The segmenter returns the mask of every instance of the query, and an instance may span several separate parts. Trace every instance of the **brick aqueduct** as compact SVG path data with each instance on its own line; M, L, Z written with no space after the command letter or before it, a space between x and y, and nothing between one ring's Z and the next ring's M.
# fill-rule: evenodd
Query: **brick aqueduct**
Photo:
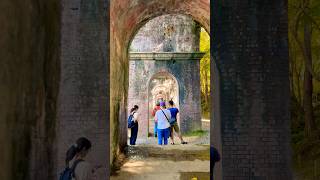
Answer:
M179 126L182 132L194 131L201 129L200 72L200 61L204 54L199 52L201 27L189 16L183 15L171 14L156 17L149 21L142 27L138 31L131 42L129 50L129 72L128 107L129 110L136 104L140 106L139 111L141 115L139 126L139 138L145 138L154 134L154 122L150 112L154 107L156 102L161 98L166 101L172 99L180 110L178 121Z
M215 105L211 111L216 115L211 123L211 144L217 147L222 155L222 160L215 170L216 179L250 179L263 180L292 179L291 164L289 108L289 88L287 30L287 0L256 0L248 1L220 0L212 1L210 6L209 0L120 0L116 1L96 0L87 1L77 0L49 0L45 1L27 0L21 2L9 0L3 0L0 4L4 7L0 17L7 17L3 21L2 34L10 34L9 38L2 38L0 41L3 64L0 71L3 77L0 88L1 99L0 128L1 156L0 171L0 179L30 179L34 180L55 179L64 164L65 150L80 136L86 136L94 142L90 160L109 168L113 161L126 145L125 124L128 91L129 45L136 32L150 19L165 14L182 14L190 16L204 27L211 35L211 53L215 63L210 63L215 72L215 79L210 81L217 89L211 97ZM109 171L101 174L101 180L106 178ZM107 17L110 10L110 19Z

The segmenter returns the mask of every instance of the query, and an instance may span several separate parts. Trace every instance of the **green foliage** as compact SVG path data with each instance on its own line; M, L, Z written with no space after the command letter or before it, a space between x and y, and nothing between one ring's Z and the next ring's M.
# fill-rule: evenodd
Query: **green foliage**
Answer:
M202 115L203 117L208 118L210 115L210 108L211 104L210 99L210 90L211 92L210 83L210 37L206 31L202 28L201 27L200 38L200 52L204 52L205 54L203 58L201 59L200 64L200 74L201 94L201 99Z
M312 39L311 43L312 59L312 69L316 76L320 71L320 25L319 27L320 19L320 0L289 0L288 4L289 6L288 10L289 24L289 54L290 66L291 98L291 126L293 155L295 176L296 175L299 180L307 180L320 179L320 145L319 132L316 132L310 136L306 136L305 131L305 124L303 96L305 63L303 52L300 45L297 41L297 37L303 44L304 36L304 28L307 23L312 24ZM320 129L320 82L313 76L313 107L317 128Z
M200 130L195 130L197 131L186 132L188 133L184 134L184 136L198 136L199 137L204 136L208 134L208 131Z
M320 16L320 1L318 0L313 0L311 6L309 10L310 16L313 17L319 18Z
M304 119L303 109L294 97L292 97L291 102L291 119L292 121L291 126L292 140L291 140L293 152L293 165L296 177L300 180L311 180L320 178L320 145L319 147L320 141L318 137L317 133L310 137L306 137L304 131L304 122L303 117ZM316 119L319 125L320 119L320 107L316 105L315 110Z

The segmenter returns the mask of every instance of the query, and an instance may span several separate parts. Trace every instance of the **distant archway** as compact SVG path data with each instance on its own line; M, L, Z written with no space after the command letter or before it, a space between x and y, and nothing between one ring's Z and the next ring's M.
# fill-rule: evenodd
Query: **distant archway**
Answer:
M177 80L170 72L166 71L160 71L156 73L148 80L148 112L152 111L157 101L162 100L166 102L170 100L174 101L176 106L179 108L179 84ZM150 113L148 113L148 136L152 136L154 131L154 120ZM178 119L178 124L180 124L180 119Z

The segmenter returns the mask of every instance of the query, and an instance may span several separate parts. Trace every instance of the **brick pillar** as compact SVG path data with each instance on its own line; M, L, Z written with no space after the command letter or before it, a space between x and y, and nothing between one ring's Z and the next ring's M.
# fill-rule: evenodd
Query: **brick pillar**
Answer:
M216 179L248 179L273 180L292 179L291 164L289 106L289 87L287 31L287 2L282 0L258 1L243 1L219 0L212 3L211 31L213 35L211 48L216 67L212 64L212 69L216 69L215 82L216 89L214 103L215 118L212 124L213 133L212 144L218 147L222 155L222 162L217 165Z
M59 112L57 132L58 167L57 172L61 171L64 167L64 160L66 151L79 137L84 136L91 140L92 144L92 149L88 155L88 161L94 165L101 165L104 167L99 175L99 179L106 179L109 162L109 121L109 88L108 84L109 72L108 49L108 34L109 28L107 25L107 14L104 1L100 0L84 1L78 1L62 0L62 7L63 11L61 16L63 25L61 31L61 77L58 112Z

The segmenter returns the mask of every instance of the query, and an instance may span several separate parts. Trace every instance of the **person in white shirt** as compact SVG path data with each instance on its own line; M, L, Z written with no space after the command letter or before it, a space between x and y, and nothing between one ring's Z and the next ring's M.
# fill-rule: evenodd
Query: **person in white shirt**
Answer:
M161 145L163 144L166 145L168 144L168 141L170 130L169 131L170 126L169 119L171 118L171 114L169 110L166 109L166 106L164 101L160 102L160 107L161 109L156 112L155 119L158 123L158 134L157 132L158 138L158 144Z
M130 115L133 115L134 122L134 126L131 129L130 145L135 145L136 143L136 138L137 140L139 125L138 127L139 117L139 113L137 112L139 108L136 104L131 110L130 113Z

